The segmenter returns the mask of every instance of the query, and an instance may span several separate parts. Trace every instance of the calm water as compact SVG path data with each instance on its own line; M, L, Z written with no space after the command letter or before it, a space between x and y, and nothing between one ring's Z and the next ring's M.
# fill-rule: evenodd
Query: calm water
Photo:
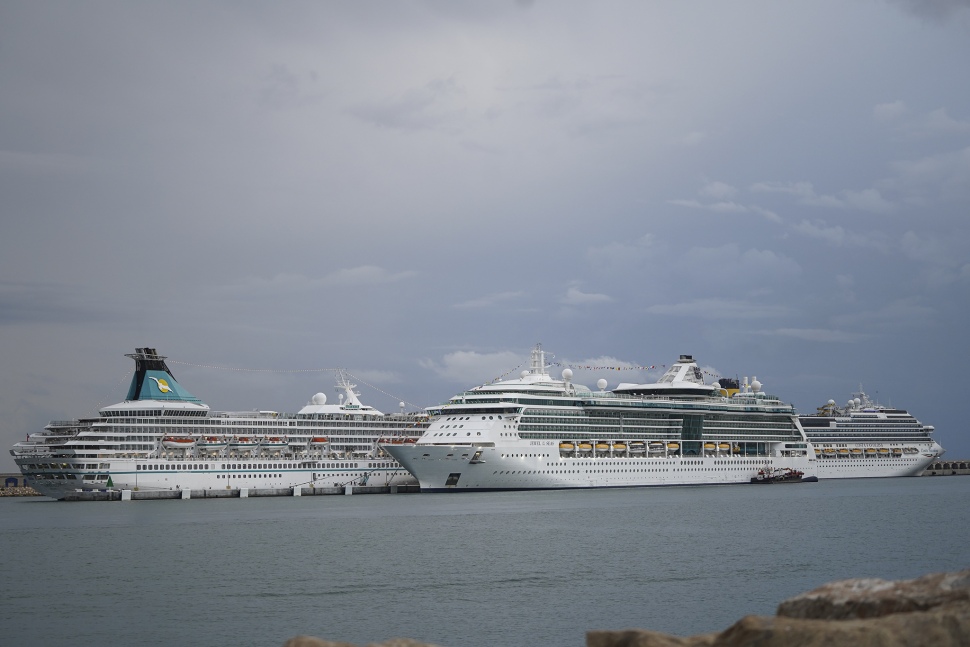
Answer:
M66 644L279 646L289 637L303 633L362 645L402 635L451 647L544 645L581 647L588 629L648 628L682 635L723 629L745 614L771 614L780 600L835 579L869 576L896 579L970 567L970 477L850 480L797 485L443 495L374 495L220 500L66 503L35 499L0 499L0 565L5 598L0 606L0 633L5 644L16 646Z

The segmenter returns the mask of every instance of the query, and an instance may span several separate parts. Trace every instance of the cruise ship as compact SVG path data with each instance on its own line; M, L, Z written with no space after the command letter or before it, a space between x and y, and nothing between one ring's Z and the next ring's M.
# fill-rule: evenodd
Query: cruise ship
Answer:
M146 490L277 489L299 487L337 487L349 485L416 485L416 479L380 447L415 443L429 423L427 412L386 414L362 402L345 372L337 371L338 403L328 403L326 394L317 392L297 414L287 414L274 411L215 412L176 381L165 361L153 348L139 348L130 356L135 362L135 369L125 401L102 408L97 417L51 422L41 431L14 445L10 453L31 487L47 496L62 500L72 492L88 490Z
M874 402L860 389L843 407L837 407L833 399L818 409L817 414L802 416L800 421L808 439L813 444L819 478L847 478L919 476L925 468L944 453L944 449L930 437L935 427L923 424L905 410L885 407Z
M608 392L606 380L598 380L596 392L573 382L571 368L563 369L561 379L550 377L544 351L539 345L531 351L530 367L517 378L495 381L458 394L437 408L429 408L431 423L417 443L383 447L418 479L422 492L443 492L728 484L749 483L761 473L788 469L802 472L805 480L816 480L816 459L800 426L794 407L764 392L756 379L731 395L717 383L705 384L703 373L691 355L682 355L655 384L621 384Z

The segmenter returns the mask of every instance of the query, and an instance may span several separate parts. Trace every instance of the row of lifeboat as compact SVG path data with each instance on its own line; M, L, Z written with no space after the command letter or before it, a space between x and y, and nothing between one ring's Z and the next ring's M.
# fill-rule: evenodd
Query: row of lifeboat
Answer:
M816 447L815 450L816 455L826 458L839 457L872 458L881 457L879 458L899 457L905 454L915 454L919 453L919 449L915 447L895 448L851 448Z
M266 437L262 438L250 437L236 437L206 436L198 438L188 437L164 436L161 442L163 448L171 450L176 449L184 450L194 448L204 451L217 452L228 448L232 451L251 451L257 448L272 451L278 451L293 446L307 446L307 441L277 437ZM329 439L325 437L314 437L309 440L309 446L321 447L328 444Z
M650 441L652 442L636 441L627 442L583 441L578 442L564 441L559 444L560 454L564 456L582 456L628 455L636 456L649 455L655 456L680 453L681 444L677 442ZM726 442L717 443L711 442L705 442L703 446L704 453L708 455L739 453L740 447Z

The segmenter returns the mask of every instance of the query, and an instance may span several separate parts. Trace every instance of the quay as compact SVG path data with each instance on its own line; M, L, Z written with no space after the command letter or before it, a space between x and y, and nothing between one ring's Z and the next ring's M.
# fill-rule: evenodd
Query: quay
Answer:
M950 461L937 461L928 466L920 476L939 476L962 475L970 475L970 461L966 460L954 460Z
M268 489L240 488L183 490L179 489L163 490L119 490L113 489L81 491L70 493L64 501L111 501L225 498L276 497L373 494L411 494L420 492L420 485L374 486L365 486L348 484L340 487L299 487ZM0 496L43 496L29 487L29 479L19 474L0 474Z

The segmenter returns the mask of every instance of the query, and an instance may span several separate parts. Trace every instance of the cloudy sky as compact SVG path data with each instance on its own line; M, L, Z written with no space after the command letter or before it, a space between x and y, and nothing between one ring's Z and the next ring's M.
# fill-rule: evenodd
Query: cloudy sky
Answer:
M933 425L950 457L970 458L963 385L970 356L970 10L967 0L640 1L160 2L0 2L0 444L6 447L52 420L84 416L125 397L135 346L154 346L167 357L180 383L215 409L297 411L316 391L333 392L330 368L345 367L361 381L362 400L384 410L437 404L458 391L519 369L538 341L562 364L614 368L576 371L577 382L648 381L660 372L620 368L666 364L690 352L713 374L754 377L806 413L831 398L843 403L859 387ZM14 470L12 458L3 456L0 471Z

